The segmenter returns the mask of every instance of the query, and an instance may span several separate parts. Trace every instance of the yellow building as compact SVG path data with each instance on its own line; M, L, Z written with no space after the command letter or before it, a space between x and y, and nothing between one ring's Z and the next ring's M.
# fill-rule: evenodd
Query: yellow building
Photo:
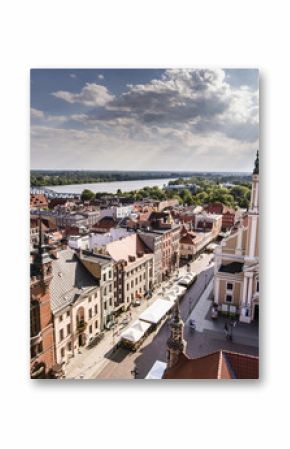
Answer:
M238 230L222 242L221 246L215 249L214 301L220 311L239 315L240 321L248 323L258 318L259 310L259 236L259 154L258 151L252 177L252 188L250 205L246 219L240 224Z

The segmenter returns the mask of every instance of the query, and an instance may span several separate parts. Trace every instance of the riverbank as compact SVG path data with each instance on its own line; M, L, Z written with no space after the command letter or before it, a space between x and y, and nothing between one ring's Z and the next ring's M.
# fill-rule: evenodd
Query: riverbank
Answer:
M160 178L156 179L140 180L129 181L107 182L94 183L82 184L76 184L52 186L46 186L42 188L51 190L57 193L70 193L81 194L83 190L88 189L95 193L100 192L107 193L111 193L115 194L119 189L123 192L128 192L141 189L145 187L152 187L156 186L160 188L169 183L167 182L174 180L174 178Z

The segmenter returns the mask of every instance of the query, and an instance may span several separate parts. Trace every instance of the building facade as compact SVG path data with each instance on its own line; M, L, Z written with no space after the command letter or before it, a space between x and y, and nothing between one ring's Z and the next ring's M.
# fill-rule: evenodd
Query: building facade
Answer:
M220 311L235 314L239 316L240 321L249 323L258 318L259 310L259 202L259 154L257 153L252 179L252 186L250 206L247 218L247 225L240 224L237 231L222 242L221 246L215 250L214 300Z
M58 251L57 257L52 262L52 278L50 288L50 299L53 316L54 326L54 335L56 360L58 364L63 364L76 354L80 347L87 346L91 339L97 336L102 331L102 299L100 293L100 287L97 280L87 271L73 251L70 248Z

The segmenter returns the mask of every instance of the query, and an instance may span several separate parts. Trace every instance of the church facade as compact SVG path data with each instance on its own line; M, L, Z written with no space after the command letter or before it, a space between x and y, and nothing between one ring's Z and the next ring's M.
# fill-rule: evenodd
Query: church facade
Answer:
M214 301L217 306L219 311L238 316L241 322L249 323L258 318L259 312L259 153L257 152L255 164L252 177L252 187L250 205L247 216L239 225L237 231L224 240L221 245L215 251Z

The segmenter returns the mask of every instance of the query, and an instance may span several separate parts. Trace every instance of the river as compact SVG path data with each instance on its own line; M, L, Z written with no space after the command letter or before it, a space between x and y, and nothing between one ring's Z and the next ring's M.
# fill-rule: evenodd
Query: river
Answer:
M171 181L175 178L163 178L159 179L141 180L128 181L110 182L106 182L83 184L77 184L54 186L47 186L45 187L58 193L71 193L80 194L84 189L88 189L94 192L101 192L116 193L119 188L124 192L128 192L134 190L142 189L144 187L151 187L155 186L162 187L167 184L171 179Z

